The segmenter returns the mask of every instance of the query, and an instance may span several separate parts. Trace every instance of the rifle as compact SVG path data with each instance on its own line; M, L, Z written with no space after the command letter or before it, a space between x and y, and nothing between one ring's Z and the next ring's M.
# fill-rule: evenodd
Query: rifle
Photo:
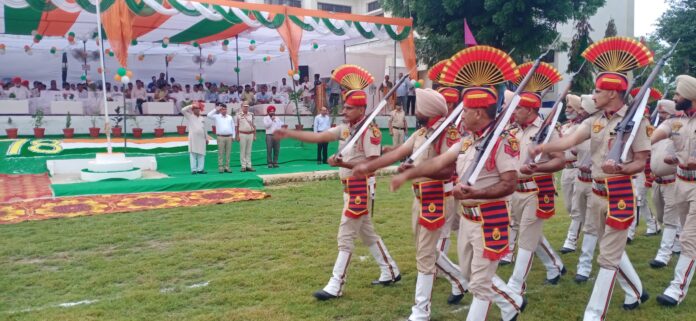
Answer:
M650 119L651 124L655 127L659 126L660 120L659 114L658 112L659 106L656 105L655 108L652 113ZM668 83L662 96L661 99L665 99L667 97L669 90L670 87L673 82L673 77Z
M476 148L476 152L473 163L468 167L461 177L467 184L471 186L475 184L486 161L492 152L496 140L500 137L512 114L520 101L520 95L523 89L529 81L540 64L542 59L551 51L550 47L537 58L527 74L520 83L516 90L514 95L510 103L496 118L489 126L487 133L483 139L483 143Z
M638 81L640 79L644 76L645 72L649 69L646 67L644 68L643 68L640 74L634 78L633 79L629 84L628 89L625 94L624 99L625 100L627 100L630 95L630 90ZM636 98L637 100L637 95Z
M532 139L535 145L545 144L549 141L552 135L550 134L556 126L559 117L564 105L561 101L564 99L570 90L574 78L584 67L587 61L585 60L578 70L571 74L571 76L567 86L560 94L556 100L548 117L544 121L540 129ZM540 161L542 154L538 154L534 159L534 164Z
M397 89L409 76L410 72L414 70L412 69L401 78L389 91L380 102L378 106L373 110L371 114L364 118L357 126L359 129L352 134L348 141L336 154L336 158L342 158L344 152L348 150L354 146L358 139L367 128L381 110L386 106L388 99Z
M640 121L643 116L643 111L647 103L649 96L648 90L650 90L652 84L668 59L672 56L680 40L677 40L668 53L663 56L656 65L636 96L623 119L615 128L616 138L607 156L607 160L611 160L617 163L624 163L636 134L639 127Z

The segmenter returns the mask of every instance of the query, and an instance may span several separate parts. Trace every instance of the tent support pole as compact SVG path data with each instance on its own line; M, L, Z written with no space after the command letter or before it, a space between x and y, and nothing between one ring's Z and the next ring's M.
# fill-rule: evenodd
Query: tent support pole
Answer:
M102 95L104 107L104 118L105 124L109 124L108 106L106 94L106 90L104 54L103 50L105 46L104 41L102 34L101 12L100 7L100 1L96 1L96 8L97 24L98 38L101 45L99 49L99 57L101 69L102 72L100 73L102 85ZM107 151L110 155L112 153L112 149L110 133L110 126L105 126L109 128L106 130L107 144Z
M238 36L235 36L236 58L235 56L235 58L237 71L236 74L237 82L237 86L241 85L240 84L240 80L239 71L240 71L239 66L239 53L238 40Z

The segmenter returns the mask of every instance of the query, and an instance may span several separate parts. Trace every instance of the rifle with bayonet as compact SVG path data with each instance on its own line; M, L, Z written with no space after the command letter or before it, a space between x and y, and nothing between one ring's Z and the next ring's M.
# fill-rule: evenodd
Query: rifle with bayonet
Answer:
M461 181L466 183L471 186L475 184L482 170L486 160L491 154L496 141L501 136L521 98L520 95L524 88L540 65L541 61L550 51L552 47L550 47L537 58L531 68L520 83L515 92L510 104L499 113L495 120L489 126L487 133L483 139L483 143L476 148L476 152L473 163L468 167L461 177ZM504 93L500 93L502 96Z
M562 102L570 90L575 76L583 69L587 61L584 61L577 71L572 74L566 87L558 96L548 116L544 121L540 129L532 139L535 145L539 145L547 143L550 139L552 135L551 134L555 127L564 105ZM540 161L542 154L538 154L534 159L534 164Z
M673 54L680 40L677 40L668 53L663 56L655 66L631 104L622 120L615 129L616 136L613 144L606 158L620 164L625 162L635 136L640 124L641 119L644 114L644 110L649 97L649 92L652 84L660 73L666 62Z
M659 112L659 102L657 103L651 115L650 120L651 124L655 127L659 126L660 121ZM665 90L661 98L661 100L667 99L666 98L669 92L669 88L670 88L673 82L673 79L670 79L670 80L667 85L666 84Z

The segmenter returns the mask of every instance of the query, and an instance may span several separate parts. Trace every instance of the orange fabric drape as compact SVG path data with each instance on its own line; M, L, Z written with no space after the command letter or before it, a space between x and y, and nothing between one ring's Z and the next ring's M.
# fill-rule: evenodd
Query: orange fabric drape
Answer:
M81 12L71 13L59 9L55 9L51 11L43 11L39 25L37 28L37 33L46 36L65 36L73 26L80 13Z
M303 29L298 26L290 21L289 19L285 19L284 24L276 29L283 40L288 50L292 64L292 68L297 69L299 65L299 50L303 33ZM297 17L302 20L305 18L302 16ZM287 11L286 14L287 17Z
M122 67L127 67L128 52L128 48L133 38L133 25L134 15L129 9L125 1L115 1L113 5L106 11L101 14L102 25L112 50L115 54L117 59Z
M242 24L237 24L219 33L206 37L195 40L200 44L202 44L210 42L223 40L228 38L232 38L245 31L250 28L246 24L240 23Z
M409 37L403 40L399 43L402 51L402 55L405 64L409 72L411 79L418 79L417 62L415 48L415 43L414 39L413 30L410 31ZM400 27L399 33L402 28L404 27Z

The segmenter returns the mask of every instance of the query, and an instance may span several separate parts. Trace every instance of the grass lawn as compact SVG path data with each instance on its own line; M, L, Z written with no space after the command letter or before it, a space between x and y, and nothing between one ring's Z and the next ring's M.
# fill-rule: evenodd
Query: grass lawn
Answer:
M374 219L376 227L402 271L403 281L392 287L373 287L368 284L380 273L366 247L358 245L350 267L344 298L327 302L317 302L310 294L324 286L330 275L337 251L335 241L341 206L340 184L335 180L269 188L272 197L265 200L200 207L42 221L0 226L0 320L393 320L405 320L410 313L416 276L413 241L410 229L412 196L408 188L392 194L387 191L387 178L380 178ZM645 237L643 224L628 252L651 298L636 311L622 311L623 294L617 283L608 316L610 320L696 320L696 294L692 294L676 309L661 308L654 299L671 280L675 259L663 270L652 270L646 263L654 256L660 237ZM539 260L535 261L528 283L529 305L520 320L580 320L592 289L592 282L579 286L572 281L578 255L574 253L563 256L569 272L556 287L543 285L545 274ZM449 306L445 303L451 286L439 278L433 293L433 320L465 320L472 295L467 295L460 306ZM570 219L558 203L558 214L545 225L545 233L555 248L561 247ZM500 267L498 274L505 280L511 275L512 266ZM497 308L491 308L490 320L499 319Z

